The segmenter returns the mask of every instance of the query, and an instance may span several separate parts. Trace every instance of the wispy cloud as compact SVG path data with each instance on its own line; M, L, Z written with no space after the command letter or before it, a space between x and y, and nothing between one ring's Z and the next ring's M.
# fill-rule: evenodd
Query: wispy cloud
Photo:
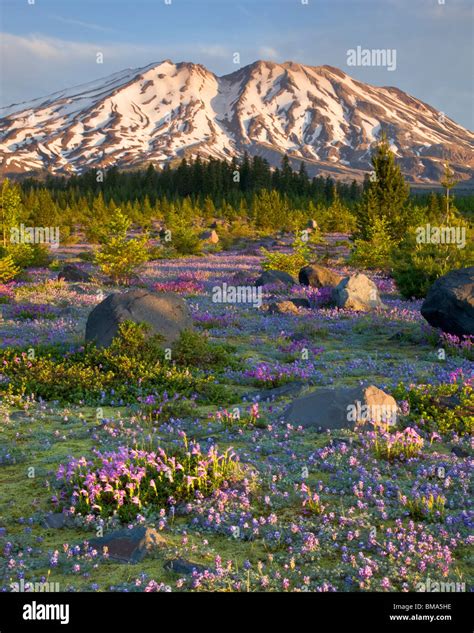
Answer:
M273 59L273 60L277 59L281 56L280 55L276 49L272 47L268 46L261 46L258 51L259 56L263 58L264 59Z
M61 60L65 61L72 57L76 58L89 56L102 48L88 43L70 42L53 38L47 38L43 36L34 34L26 36L20 36L4 33L3 32L0 43L2 57L6 70L10 67L18 68L25 60L25 56L33 56L38 59L43 60ZM22 71L27 70L28 66L22 66ZM30 62L34 63L31 57Z
M73 26L77 26L86 29L102 32L112 32L117 33L117 30L97 24L69 18L65 18L61 16L56 15L52 15L51 18L63 24L67 24Z
M2 82L3 105L43 96L61 89L96 79L127 67L144 65L160 58L153 55L157 53L156 47L146 46L77 42L45 37L37 34L24 36L2 33L0 39L0 55L3 61L1 78ZM97 64L97 53L102 53L104 64Z
M229 48L222 45L216 44L202 44L197 47L197 51L202 54L210 57L227 59L231 59L232 52Z

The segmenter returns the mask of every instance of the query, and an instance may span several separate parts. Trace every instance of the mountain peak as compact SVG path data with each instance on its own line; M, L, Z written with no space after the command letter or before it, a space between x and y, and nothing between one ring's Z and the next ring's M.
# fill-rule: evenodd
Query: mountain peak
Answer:
M346 179L361 179L370 167L371 150L382 130L386 131L403 171L411 180L432 182L439 179L444 159L450 158L458 178L468 179L473 165L474 135L421 101L396 88L375 87L355 80L339 69L330 65L310 66L291 61L278 62L258 60L220 78L200 64L166 59L140 68L121 71L107 77L39 99L0 110L0 157L3 174L70 173L112 165L129 169L151 162L161 165L183 155L231 159L246 152L263 156L276 165L285 152L298 162L304 161L310 174L337 175Z

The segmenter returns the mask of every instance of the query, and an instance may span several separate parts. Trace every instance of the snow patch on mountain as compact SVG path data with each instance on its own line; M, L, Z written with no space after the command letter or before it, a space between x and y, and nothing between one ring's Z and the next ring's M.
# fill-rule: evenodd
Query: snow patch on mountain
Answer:
M310 174L329 173L347 178L360 177L370 168L370 153L382 130L386 132L405 174L414 181L431 180L441 172L443 160L449 159L459 178L472 179L474 135L430 106L394 87L376 87L357 81L335 67L259 61L220 78L201 65L164 61L137 69L125 69L106 78L60 91L48 96L0 109L0 159L3 173L76 173L88 168L108 167L133 168L151 162L159 166L183 156L230 158L247 152L264 156L274 164L279 163L282 153L288 153L294 162L304 161ZM422 165L415 161L422 154Z

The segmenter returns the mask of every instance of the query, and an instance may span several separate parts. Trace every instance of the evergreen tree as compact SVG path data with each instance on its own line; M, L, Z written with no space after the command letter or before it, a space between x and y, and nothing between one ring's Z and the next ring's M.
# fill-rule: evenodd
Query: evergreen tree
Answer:
M350 200L355 202L359 197L360 195L360 188L356 180L353 180L351 184L349 192L349 196Z
M14 227L19 223L22 212L22 204L19 186L11 183L8 178L3 182L0 203L0 220L1 236L3 247L6 248L10 238L10 229Z
M214 203L211 197L207 195L204 201L203 215L206 221L209 221L217 215Z
M439 199L436 193L431 192L429 196L428 202L427 213L427 218L432 222L436 222L440 220L441 212L440 204L439 203Z
M370 238L370 229L376 218L385 218L391 238L398 240L402 238L405 233L410 222L408 205L409 189L405 182L399 166L395 164L395 158L385 134L383 134L372 157L373 173L362 200L357 209L357 225L359 238L366 239Z
M249 157L247 152L245 152L242 163L240 169L240 180L241 189L244 193L251 189L251 181L250 164Z
M307 172L306 167L303 161L300 164L297 181L297 188L298 194L302 196L307 194L309 180Z
M449 224L450 218L450 191L459 181L454 178L454 173L450 167L448 162L446 161L444 168L444 173L442 178L439 183L444 187L446 191L445 204L445 208L444 223Z
M288 194L292 192L293 178L293 171L287 154L285 154L282 159L280 177L281 191Z
M131 277L140 267L144 263L148 260L148 253L146 248L147 236L143 236L137 239L128 239L127 233L131 225L131 220L123 213L117 209L106 225L101 237L101 248L96 255L96 262L104 273L110 276L114 283L124 282L127 283Z

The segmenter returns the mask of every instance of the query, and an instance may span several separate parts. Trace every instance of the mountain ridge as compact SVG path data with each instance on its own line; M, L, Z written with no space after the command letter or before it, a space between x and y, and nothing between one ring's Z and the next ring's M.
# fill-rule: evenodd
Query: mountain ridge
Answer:
M281 63L259 60L220 77L200 64L164 60L134 69L125 69L103 78L28 101L0 108L0 168L3 175L62 174L79 173L90 168L106 168L113 165L123 169L134 169L150 162L159 166L183 157L222 158L241 157L245 151L265 157L275 166L286 152L294 163L304 162L309 173L359 180L370 170L370 153L382 130L386 132L405 175L412 183L433 183L439 180L445 160L449 160L458 178L466 183L471 180L474 163L474 134L431 106L393 86L378 87L358 81L333 65L310 66L291 61Z

